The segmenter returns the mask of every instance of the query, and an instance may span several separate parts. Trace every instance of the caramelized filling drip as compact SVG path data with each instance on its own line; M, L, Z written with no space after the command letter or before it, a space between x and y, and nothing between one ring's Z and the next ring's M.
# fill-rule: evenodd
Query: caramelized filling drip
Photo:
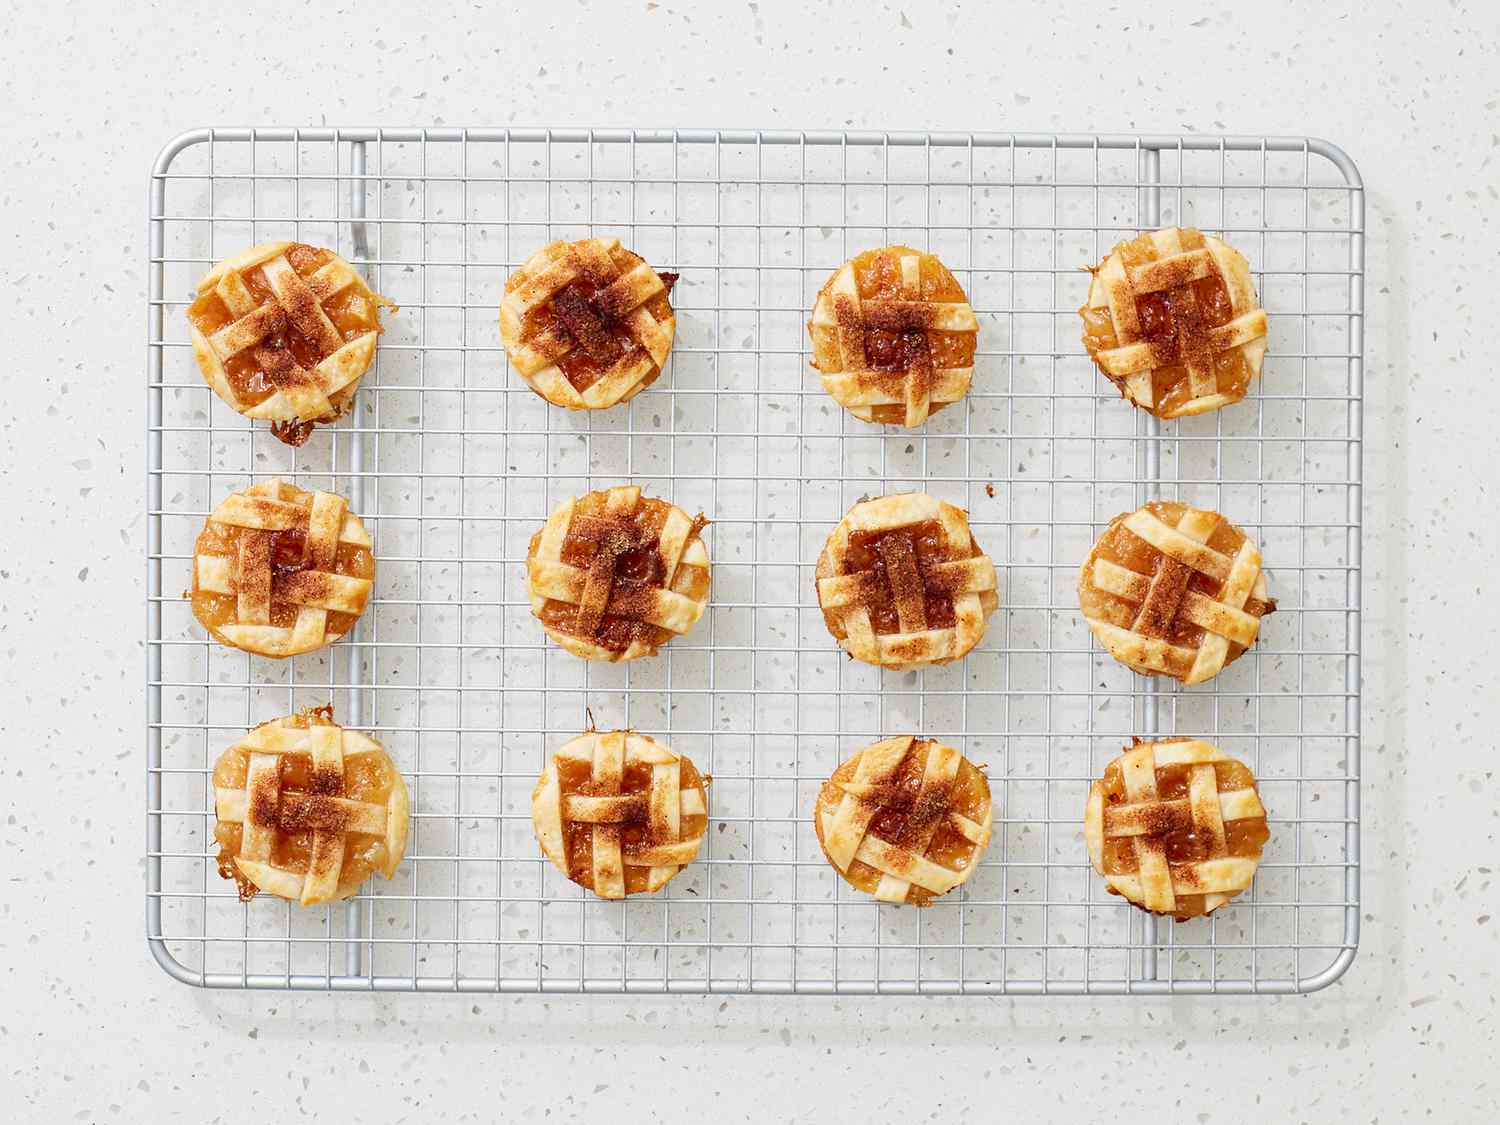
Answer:
M382 805L389 799L398 775L389 757L383 754L360 754L346 759L342 780L333 785L314 774L310 755L278 755L280 793L293 796L319 794ZM340 874L340 888L361 885L374 872L385 868L388 858L384 837L349 833L344 838L344 859ZM217 863L220 876L237 882L240 899L248 901L259 889L239 872L233 861L240 852L244 825L218 822L213 833L219 848ZM305 875L311 861L314 833L309 830L278 831L269 860L274 867ZM250 751L233 746L219 758L212 773L215 788L244 789L248 772ZM331 705L301 712L284 723L301 730L318 725L333 725Z
M293 447L298 447L306 443L317 425L315 421L307 421L280 420L272 423L270 428L272 435L284 444Z

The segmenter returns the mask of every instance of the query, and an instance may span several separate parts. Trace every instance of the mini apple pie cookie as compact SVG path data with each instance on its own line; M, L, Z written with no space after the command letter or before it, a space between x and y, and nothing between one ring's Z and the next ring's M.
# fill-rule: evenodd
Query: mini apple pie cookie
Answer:
M814 828L827 860L850 885L884 902L925 906L969 879L988 845L992 830L991 796L985 775L956 749L908 735L883 740L860 751L837 768L820 791L814 813Z
M332 422L349 411L360 380L371 365L380 331L379 307L392 304L373 292L346 261L330 250L292 242L265 243L218 263L198 284L197 297L187 309L195 358L207 383L230 406L247 417L271 421L274 436L291 445L302 445L316 423Z
M579 410L603 409L628 401L659 378L672 345L676 321L668 294L678 275L657 272L616 239L594 239L572 242L554 241L536 253L507 280L500 310L502 340L515 369L536 393L556 405Z
M1193 229L1170 227L1118 244L1093 272L1092 282L1082 315L1084 343L1097 366L1131 402L1164 420L1215 410L1244 398L1252 381L1259 375L1267 342L1267 317L1258 300L1245 258L1226 243Z
M1270 832L1251 769L1206 742L1181 738L1154 742L1137 742L1108 764L1101 779L1092 783L1086 805L1085 836L1092 863L1111 891L1147 911L1184 920L1213 911L1250 886Z
M818 600L829 630L851 657L880 667L903 668L950 662L967 654L983 636L988 618L999 605L995 566L974 540L964 511L923 493L907 493L863 501L852 507L830 536L816 566Z
M820 371L823 388L841 405L865 421L914 427L923 424L931 414L967 395L972 379L978 322L961 285L938 257L904 246L896 245L861 253L836 271L818 294L808 326L813 348L813 366Z
M533 826L544 855L571 880L605 899L622 899L631 894L657 892L696 857L707 829L705 781L690 760L647 736L618 730L607 732L589 731L561 747L548 761L532 795Z
M1276 608L1267 592L1258 549L1241 530L1217 513L1191 508L1175 501L1153 501L1132 513L1117 516L1102 535L1081 568L1078 585L1081 609L1092 633L1115 658L1141 674L1166 674L1189 685L1211 679L1255 642L1262 617Z
M346 633L365 610L373 587L375 564L369 533L341 496L324 492L307 492L276 478L230 494L209 516L195 546L191 602L195 617L221 643L263 656L287 657L323 648Z
M245 901L262 891L305 905L348 899L374 871L392 879L405 853L408 831L409 796L403 777L381 745L366 735L343 729L333 721L331 707L322 707L262 724L220 756L213 770L219 872L235 880Z
M668 639L691 630L706 608L710 590L709 557L700 534L709 521L700 514L696 519L671 503L642 496L639 486L624 486L590 493L562 503L529 542L528 585L532 609L549 636L568 651L588 660L617 662L653 655Z

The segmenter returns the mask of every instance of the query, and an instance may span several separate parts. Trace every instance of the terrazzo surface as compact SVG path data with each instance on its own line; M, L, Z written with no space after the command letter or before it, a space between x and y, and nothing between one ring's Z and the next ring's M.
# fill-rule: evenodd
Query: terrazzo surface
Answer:
M1494 335L1500 12L1486 4L1203 4L890 5L547 2L527 9L379 3L263 7L259 15L165 4L53 4L22 0L0 14L0 132L9 161L0 185L0 334L10 354L0 449L9 513L0 536L0 725L0 1094L13 1121L477 1120L1026 1120L1361 1121L1490 1119L1497 1101L1496 728L1500 710L1489 651L1500 625L1494 443L1500 409L1486 355ZM1325 136L1350 151L1369 187L1363 937L1355 964L1337 986L1305 998L1057 999L534 998L241 994L194 991L166 978L143 942L143 341L146 169L167 138L197 125L318 122L1273 133Z

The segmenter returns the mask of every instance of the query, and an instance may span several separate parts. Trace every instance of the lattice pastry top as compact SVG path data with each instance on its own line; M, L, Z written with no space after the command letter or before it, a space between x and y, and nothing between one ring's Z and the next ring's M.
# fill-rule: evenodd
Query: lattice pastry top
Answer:
M218 263L199 283L197 296L187 310L194 353L205 380L224 401L244 416L273 421L272 433L289 444L300 446L316 423L332 422L350 410L359 381L370 366L380 331L379 308L392 303L373 293L348 262L330 250L292 242L264 243Z
M700 534L708 521L701 515L694 519L673 504L642 496L639 486L624 486L593 492L561 504L531 540L528 555L528 586L533 612L551 638L574 654L593 661L627 661L654 654L670 637L688 632L701 617L710 595L709 556Z
M904 246L896 245L864 252L840 267L818 293L808 326L813 348L813 361L826 391L852 414L866 421L918 427L935 411L966 396L972 380L978 323L962 287L938 257Z
M220 756L213 771L219 873L238 882L242 900L262 891L308 905L352 897L373 871L392 878L404 855L407 840L409 799L404 779L382 746L364 734L343 729L335 723L327 706L261 724Z
M1209 913L1249 887L1270 832L1251 769L1206 742L1181 738L1155 742L1136 742L1107 766L1101 779L1092 783L1086 806L1085 835L1091 861L1111 890L1149 912L1172 915L1181 920Z
M668 295L677 275L657 272L616 239L593 238L574 242L554 241L533 255L507 280L500 308L501 336L513 366L533 390L552 403L572 409L603 409L627 401L657 380L672 346L675 318Z
M605 899L621 899L630 894L658 891L696 857L707 829L705 782L690 759L647 736L618 730L607 732L589 731L563 746L547 761L532 798L533 825L543 853L568 878Z
M898 668L949 662L967 654L983 636L989 616L999 605L995 567L971 534L965 512L924 493L907 493L863 501L852 507L830 536L816 566L817 592L827 628L852 657L875 666Z
M826 857L849 884L884 901L925 906L969 879L988 845L992 831L991 797L985 775L954 748L908 735L883 740L865 748L839 766L820 790L814 814L815 830Z
M1201 413L1242 400L1261 368L1266 347L1267 317L1259 303L1245 258L1226 243L1193 229L1173 227L1152 232L1118 244L1094 270L1086 305L1081 309L1084 343L1100 370L1113 381L1126 398L1164 420Z
M275 478L230 494L209 516L195 544L191 598L194 615L215 638L227 645L264 656L287 657L319 649L343 636L365 610L373 585L375 566L371 540L360 519L348 511L345 499L333 493L305 491Z
M1078 585L1081 609L1093 634L1114 657L1142 674L1164 674L1191 685L1211 679L1255 642L1262 617L1276 608L1268 594L1257 547L1241 530L1217 513L1191 508L1175 501L1153 501L1132 513L1115 517L1081 567Z

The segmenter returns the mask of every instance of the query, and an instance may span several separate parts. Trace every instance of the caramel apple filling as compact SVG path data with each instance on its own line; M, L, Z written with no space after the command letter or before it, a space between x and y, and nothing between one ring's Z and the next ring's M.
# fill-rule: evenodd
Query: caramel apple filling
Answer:
M891 375L894 393L900 393L907 372L916 366L929 363L934 370L971 367L974 361L977 334L973 331L951 332L931 328L919 309L911 309L911 318L892 317L890 327L866 325L864 332L865 361L873 372ZM934 256L901 246L865 251L852 260L856 286L862 302L920 302L965 303L968 299L953 274ZM872 406L873 422L905 425L906 407L901 404L879 404ZM916 254L919 261L919 280L915 294L904 285L900 261L901 254ZM935 412L947 403L935 400L930 408Z

